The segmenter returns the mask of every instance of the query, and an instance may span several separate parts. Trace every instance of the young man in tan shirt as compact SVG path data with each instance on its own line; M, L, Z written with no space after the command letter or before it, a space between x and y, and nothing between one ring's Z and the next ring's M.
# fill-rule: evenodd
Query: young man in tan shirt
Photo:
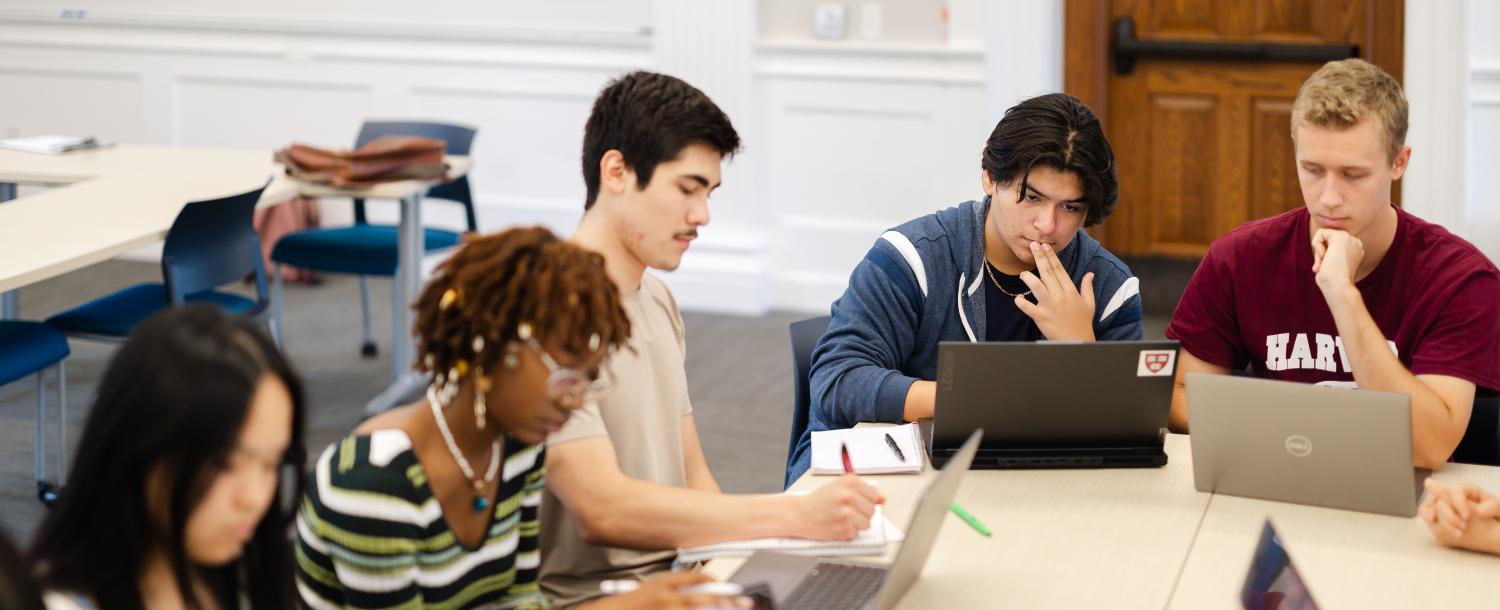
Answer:
M721 163L739 148L739 137L725 115L703 92L672 76L637 71L611 82L596 100L584 137L583 167L587 191L586 211L571 241L601 254L633 328L628 349L619 350L605 367L612 384L548 439L548 473L542 523L542 589L561 608L598 596L602 579L633 578L670 568L675 548L739 539L780 536L846 541L869 524L875 505L884 501L878 491L847 474L807 496L723 494L710 472L701 447L687 390L683 322L668 287L645 269L675 270L701 227L709 223L708 197L721 183Z

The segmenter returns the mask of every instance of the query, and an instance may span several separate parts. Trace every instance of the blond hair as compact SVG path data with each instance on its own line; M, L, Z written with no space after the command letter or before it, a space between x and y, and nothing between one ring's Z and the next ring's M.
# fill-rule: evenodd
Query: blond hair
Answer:
M1341 130L1351 128L1364 118L1373 115L1381 128L1389 158L1393 160L1403 147L1408 125L1408 104L1400 85L1394 78L1380 68L1366 61L1358 58L1329 62L1312 75L1302 86L1292 107L1291 126L1293 139L1300 124Z

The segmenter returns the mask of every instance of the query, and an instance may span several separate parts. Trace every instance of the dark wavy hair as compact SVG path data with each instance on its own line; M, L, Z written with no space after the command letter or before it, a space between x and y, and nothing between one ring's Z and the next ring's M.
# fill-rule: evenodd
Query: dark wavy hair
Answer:
M1118 193L1115 159L1100 122L1091 109L1075 97L1060 92L1027 99L1008 109L991 134L982 153L981 166L996 183L1007 184L1020 179L1019 197L1024 197L1030 172L1034 167L1041 166L1076 175L1083 189L1083 202L1087 208L1086 226L1092 226L1105 220L1115 209Z
M731 156L740 149L740 137L723 111L700 90L677 78L659 73L635 71L611 81L596 99L586 125L582 154L582 166L587 192L585 210L590 209L597 199L601 182L599 162L609 150L620 150L625 162L635 173L642 189L648 185L658 164L674 159L684 148L693 143L705 143L724 156Z
M199 610L191 576L195 574L211 587L221 608L238 610L242 594L254 609L289 608L294 606L293 559L289 537L295 499L301 496L303 484L305 403L301 382L267 336L249 322L228 315L209 305L189 305L160 312L143 321L114 355L99 386L65 489L38 531L29 555L42 587L91 595L102 610L134 610L142 608L138 571L153 551L165 552L187 607ZM215 567L192 565L186 553L185 529L189 517L227 461L245 421L259 380L268 374L280 380L291 396L293 410L291 440L279 474L277 494L236 563ZM166 484L147 485L155 472ZM149 497L157 486L166 497Z

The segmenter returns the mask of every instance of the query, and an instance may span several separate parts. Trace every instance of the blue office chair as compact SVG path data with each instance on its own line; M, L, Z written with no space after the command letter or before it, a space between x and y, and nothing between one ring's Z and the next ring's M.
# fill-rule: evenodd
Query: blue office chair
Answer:
M393 277L396 271L398 256L398 226L371 224L367 221L364 199L354 199L354 225L345 227L311 229L283 236L274 246L271 257L276 266L274 274L279 284L281 264L334 273L359 275L363 338L361 352L366 358L374 357L378 351L372 336L367 276ZM448 155L468 155L476 132L475 128L443 123L366 121L357 137L356 148L381 136L396 135L426 137L444 141ZM453 201L465 206L467 231L477 231L477 220L468 176L434 186L424 196ZM424 231L424 251L431 251L452 247L459 243L460 233L427 227Z
M64 484L67 471L67 456L66 373L65 360L70 352L66 337L61 331L43 323L0 319L0 385L6 385L28 376L36 376L36 419L35 478L39 500L49 504L56 499L56 490ZM47 481L46 452L46 391L45 374L49 368L56 368L59 399L58 477L56 485Z
M272 326L269 290L258 238L253 228L253 212L263 192L263 187L248 192L219 199L188 203L177 216L165 239L161 263L164 283L145 283L123 289L53 316L47 322L70 336L107 341L121 341L144 319L160 309L189 302L207 302L219 305L226 310ZM253 276L256 292L256 299L214 290L218 287Z
M831 321L831 316L821 316L789 324L794 371L794 398L792 420L787 455L787 472L789 476L797 445L801 437L808 427L811 398L810 393L810 373L813 351L818 341L825 333ZM787 479L784 483L788 487L793 481Z

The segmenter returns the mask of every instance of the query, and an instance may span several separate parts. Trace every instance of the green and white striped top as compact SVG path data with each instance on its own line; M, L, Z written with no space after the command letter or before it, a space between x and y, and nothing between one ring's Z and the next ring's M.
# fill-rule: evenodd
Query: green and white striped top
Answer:
M549 603L539 590L539 506L544 484L544 450L541 445L523 446L507 436L499 490L486 537L478 548L466 548L449 528L407 434L399 430L379 430L366 435L349 436L330 446L315 463L297 520L297 583L303 606L314 609L479 609L548 608Z

